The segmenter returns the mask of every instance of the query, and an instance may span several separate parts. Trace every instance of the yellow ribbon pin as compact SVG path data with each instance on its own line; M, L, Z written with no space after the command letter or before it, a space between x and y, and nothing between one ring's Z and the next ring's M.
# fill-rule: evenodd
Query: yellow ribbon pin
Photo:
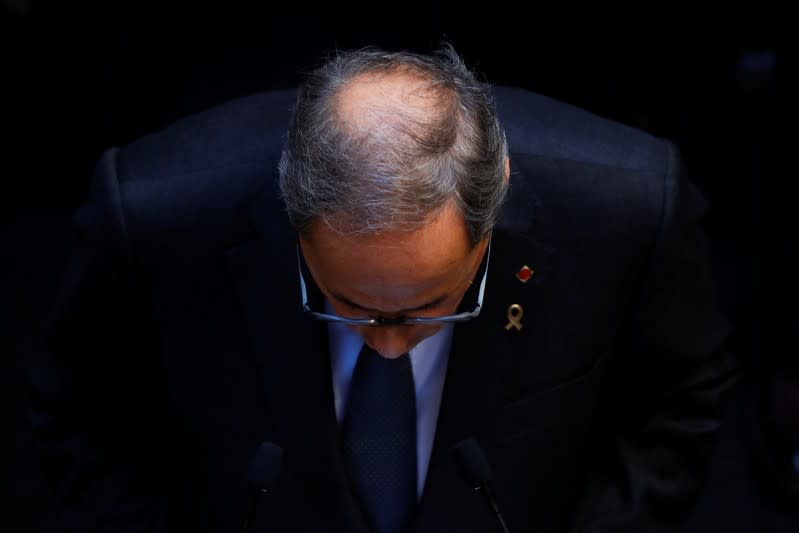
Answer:
M523 327L521 320L524 314L523 309L519 304L512 304L507 311L507 317L509 321L505 326L505 330L509 330L513 327L515 327L517 331L520 331Z

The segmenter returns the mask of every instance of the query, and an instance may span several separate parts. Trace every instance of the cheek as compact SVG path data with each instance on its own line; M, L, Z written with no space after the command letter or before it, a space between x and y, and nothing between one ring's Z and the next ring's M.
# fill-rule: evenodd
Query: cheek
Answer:
M409 328L410 330L408 337L410 342L414 346L416 345L425 339L434 335L442 328L438 325L426 325L424 326L413 326Z

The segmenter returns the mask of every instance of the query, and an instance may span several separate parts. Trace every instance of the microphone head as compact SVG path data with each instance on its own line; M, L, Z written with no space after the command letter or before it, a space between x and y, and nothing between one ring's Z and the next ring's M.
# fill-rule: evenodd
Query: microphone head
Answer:
M469 483L473 485L475 489L479 489L488 485L491 479L491 474L489 465L485 456L480 446L474 438L470 437L463 440L454 446L454 451L457 459Z
M247 479L251 488L266 492L273 489L279 473L282 462L283 453L283 449L274 443L269 441L264 441L259 447L250 464L247 475Z

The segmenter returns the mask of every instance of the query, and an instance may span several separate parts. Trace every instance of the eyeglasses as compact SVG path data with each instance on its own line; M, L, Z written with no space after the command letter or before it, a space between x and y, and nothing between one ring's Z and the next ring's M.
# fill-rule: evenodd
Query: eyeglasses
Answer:
M478 316L481 310L487 277L491 246L491 237L489 237L487 248L483 261L483 273L478 292L476 305L473 310L449 315L425 317L408 317L386 318L382 317L366 318L350 318L316 311L312 309L309 303L308 292L302 266L303 265L299 242L297 246L297 256L302 305L302 310L313 318L324 321L363 326L390 326L424 324L459 323L468 321Z

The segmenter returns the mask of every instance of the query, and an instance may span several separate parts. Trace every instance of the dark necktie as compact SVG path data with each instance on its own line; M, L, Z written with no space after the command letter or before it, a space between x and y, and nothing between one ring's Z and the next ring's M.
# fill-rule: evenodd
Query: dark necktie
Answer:
M409 356L405 354L395 359L386 359L364 344L355 368L350 388L347 410L343 426L345 458L356 495L375 533L400 533L408 531L416 502L416 435L415 390Z

